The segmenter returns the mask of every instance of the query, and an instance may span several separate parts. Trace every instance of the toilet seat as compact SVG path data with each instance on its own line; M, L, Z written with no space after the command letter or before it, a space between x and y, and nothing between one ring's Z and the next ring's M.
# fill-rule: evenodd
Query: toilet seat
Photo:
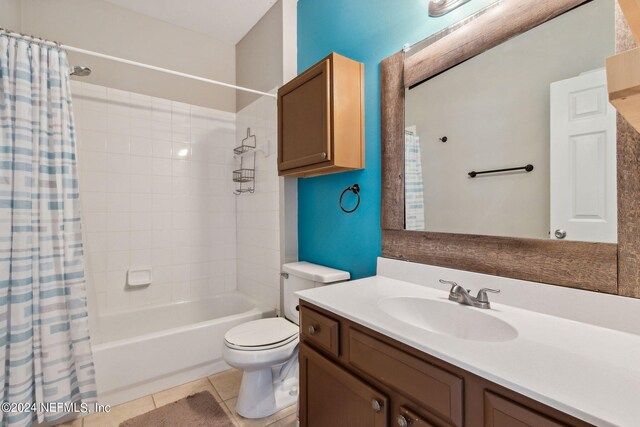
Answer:
M298 339L299 329L297 325L283 318L271 318L267 319L261 319L245 323L230 329L224 336L226 346L232 349L244 351L260 351L282 347Z

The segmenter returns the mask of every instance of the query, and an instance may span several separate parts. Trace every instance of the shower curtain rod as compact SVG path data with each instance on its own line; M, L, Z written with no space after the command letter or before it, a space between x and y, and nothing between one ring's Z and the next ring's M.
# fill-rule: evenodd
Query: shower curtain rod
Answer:
M68 51L74 52L122 63L148 69L199 81L212 84L234 89L255 94L276 98L278 97L274 94L247 88L211 79L209 79L181 72L156 66L100 53L92 51L61 44L60 47Z
M56 46L67 51L74 52L112 61L135 66L152 70L207 83L221 86L237 90L274 98L278 97L273 94L223 82L177 71L139 62L84 49L78 48L52 41L41 39L37 37L0 28L0 32L13 37L20 36L23 38L29 39L38 43Z

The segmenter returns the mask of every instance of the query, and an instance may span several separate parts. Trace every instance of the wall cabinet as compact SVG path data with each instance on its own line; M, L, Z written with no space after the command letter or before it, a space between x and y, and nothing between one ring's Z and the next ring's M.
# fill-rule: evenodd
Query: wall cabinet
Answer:
M306 177L364 168L364 68L363 64L340 55L333 53L322 60L279 89L278 94L278 165L279 175Z
M450 426L461 427L553 427L568 426L583 427L591 425L563 413L410 347L349 320L303 301L300 305L301 319L300 379L300 422L302 427L357 427L361 426L438 427Z

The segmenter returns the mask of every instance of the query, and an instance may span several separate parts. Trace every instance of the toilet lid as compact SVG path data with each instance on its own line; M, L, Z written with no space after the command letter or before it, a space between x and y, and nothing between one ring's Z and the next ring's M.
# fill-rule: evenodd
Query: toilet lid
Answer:
M261 347L268 346L289 341L292 337L297 336L299 332L298 326L291 322L282 318L268 318L248 322L235 327L229 330L224 337L226 341L234 346L243 347Z

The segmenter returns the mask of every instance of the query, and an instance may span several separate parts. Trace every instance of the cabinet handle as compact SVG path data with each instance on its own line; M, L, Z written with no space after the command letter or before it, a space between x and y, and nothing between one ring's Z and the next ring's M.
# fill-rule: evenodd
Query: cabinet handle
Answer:
M325 152L323 152L320 154L321 158L326 159L327 157L327 153Z
M382 409L382 403L378 400L373 398L371 402L373 410L376 412L380 412Z
M397 425L400 427L408 427L409 425L409 421L405 416L401 415L400 414L397 418Z
M313 326L309 326L308 331L308 332L310 335L314 335L317 333L318 329L315 326L311 325Z

